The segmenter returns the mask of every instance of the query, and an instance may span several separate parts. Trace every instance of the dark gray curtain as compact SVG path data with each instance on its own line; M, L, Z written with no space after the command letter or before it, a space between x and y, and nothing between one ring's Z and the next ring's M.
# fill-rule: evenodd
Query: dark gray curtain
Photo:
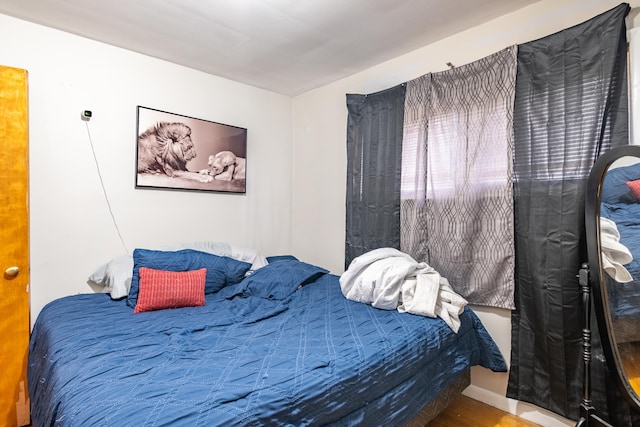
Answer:
M345 266L347 268L352 259L368 251L382 247L400 248L400 199L402 144L405 92L405 85L400 85L380 92L367 95L347 94L348 117L347 134L347 163Z
M512 342L511 365L507 396L541 406L568 418L577 419L582 393L581 318L579 314L581 303L577 274L586 257L584 241L584 193L589 172L598 156L612 147L628 143L628 131L625 17L630 9L626 3L584 23L530 43L519 45L514 116L514 193L516 260L516 309L512 314ZM594 395L605 391L594 385ZM603 363L594 358L593 364Z

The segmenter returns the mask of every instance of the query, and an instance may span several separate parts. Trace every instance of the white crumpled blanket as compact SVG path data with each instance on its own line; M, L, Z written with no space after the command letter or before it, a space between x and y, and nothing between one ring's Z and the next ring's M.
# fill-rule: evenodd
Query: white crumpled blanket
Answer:
M366 253L354 259L340 278L340 284L344 296L351 300L368 304L381 309L393 310L431 317L441 317L453 331L457 333L460 325L459 316L468 302L454 291L446 278L441 277L437 271L423 262L419 263L407 254L392 248L380 248Z
M603 268L612 278L621 283L627 283L633 280L633 278L624 265L629 263L634 259L627 247L620 243L620 235L615 222L605 217L600 217L600 228L601 252Z

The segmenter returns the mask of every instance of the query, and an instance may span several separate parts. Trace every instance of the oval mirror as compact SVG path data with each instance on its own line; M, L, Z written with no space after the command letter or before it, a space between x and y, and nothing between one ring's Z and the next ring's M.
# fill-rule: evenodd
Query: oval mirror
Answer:
M594 166L588 180L585 209L587 246L594 308L600 331L602 345L609 369L614 376L621 392L633 408L640 411L640 146L625 146L613 149L600 157Z

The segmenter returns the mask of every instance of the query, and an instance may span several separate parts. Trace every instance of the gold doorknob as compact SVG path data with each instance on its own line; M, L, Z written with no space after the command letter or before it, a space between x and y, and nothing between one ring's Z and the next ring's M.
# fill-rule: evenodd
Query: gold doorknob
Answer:
M20 272L19 267L15 266L14 266L7 268L4 273L6 278L12 278L16 277L19 273Z

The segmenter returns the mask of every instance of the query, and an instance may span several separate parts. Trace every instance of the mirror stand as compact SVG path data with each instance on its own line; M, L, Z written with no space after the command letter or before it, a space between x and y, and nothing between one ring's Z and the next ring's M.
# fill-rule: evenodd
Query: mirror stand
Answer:
M588 177L585 195L585 232L588 263L583 264L579 274L584 318L583 339L584 378L583 383L584 394L580 410L579 426L600 425L638 425L640 416L640 324L640 188L636 188L640 183L640 145L626 145L611 149L597 158ZM601 346L606 365L608 383L615 384L613 390L602 390L608 400L613 399L610 403L602 402L607 406L608 422L598 415L592 397L594 366L592 362L594 337L591 328L591 313L596 318L598 333L598 354Z
M583 347L582 351L584 371L583 380L583 396L580 408L580 417L575 427L584 427L599 426L614 427L597 415L591 400L591 329L590 325L591 307L591 296L590 273L588 263L583 263L582 267L579 272L579 284L581 289L583 312L583 322L582 337Z

